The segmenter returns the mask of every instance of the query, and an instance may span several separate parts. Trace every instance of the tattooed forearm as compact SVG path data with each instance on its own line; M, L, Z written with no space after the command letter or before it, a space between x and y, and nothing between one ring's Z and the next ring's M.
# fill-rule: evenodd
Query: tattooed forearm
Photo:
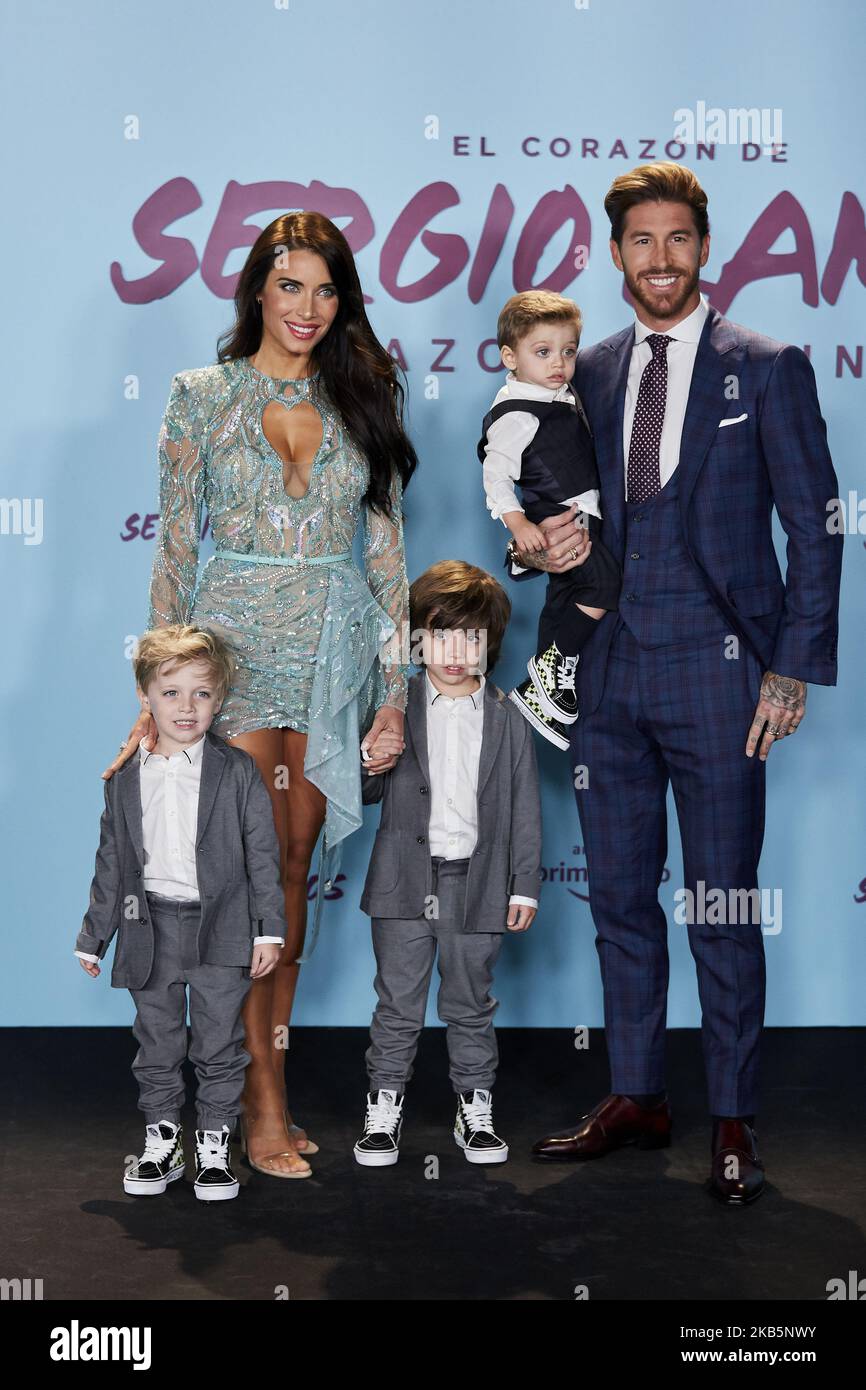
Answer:
M772 672L767 672L764 676L761 689L761 698L789 710L795 710L805 704L807 691L805 683L792 678L785 677Z

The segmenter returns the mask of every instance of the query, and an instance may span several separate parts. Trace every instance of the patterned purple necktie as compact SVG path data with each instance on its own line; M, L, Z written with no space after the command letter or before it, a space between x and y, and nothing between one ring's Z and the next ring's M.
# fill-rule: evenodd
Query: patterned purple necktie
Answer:
M627 470L627 499L629 503L642 504L660 491L659 449L666 407L667 385L667 363L666 352L669 339L666 335L650 334L645 340L649 345L653 354L641 377L630 439Z

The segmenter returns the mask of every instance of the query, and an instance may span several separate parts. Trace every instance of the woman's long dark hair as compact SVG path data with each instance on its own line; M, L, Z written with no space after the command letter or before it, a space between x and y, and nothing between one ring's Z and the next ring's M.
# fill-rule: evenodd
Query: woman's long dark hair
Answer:
M236 325L218 339L218 362L255 355L262 342L261 306L256 301L277 256L287 250L305 249L320 255L327 265L339 299L337 313L329 329L311 355L311 367L320 371L320 382L353 439L369 463L369 485L363 500L388 517L391 513L389 490L395 470L399 473L404 490L417 466L418 458L403 426L405 390L398 377L398 365L376 339L366 314L360 282L350 246L342 232L323 213L302 211L281 215L260 233L239 276L235 297Z

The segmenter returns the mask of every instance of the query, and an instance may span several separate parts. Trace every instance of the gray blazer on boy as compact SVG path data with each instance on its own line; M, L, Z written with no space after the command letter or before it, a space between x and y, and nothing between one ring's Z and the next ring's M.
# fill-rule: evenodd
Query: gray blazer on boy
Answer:
M267 934L285 940L287 927L277 839L270 796L252 755L207 730L202 755L196 838L196 873L202 910L197 935L197 962L234 966L250 966L254 937ZM111 975L112 987L144 989L154 961L154 933L143 883L144 858L140 782L140 756L134 755L104 784L105 801L89 905L74 948L104 957L115 933L119 935Z
M468 867L463 931L505 932L510 895L540 898L541 812L535 751L531 728L501 690L486 679L477 793L478 837ZM424 684L426 674L424 670L409 679L404 732L405 748L392 771L371 776L362 770L362 795L365 803L382 801L382 812L360 904L361 910L375 918L409 918L423 916L432 890L432 868L429 844L430 788Z

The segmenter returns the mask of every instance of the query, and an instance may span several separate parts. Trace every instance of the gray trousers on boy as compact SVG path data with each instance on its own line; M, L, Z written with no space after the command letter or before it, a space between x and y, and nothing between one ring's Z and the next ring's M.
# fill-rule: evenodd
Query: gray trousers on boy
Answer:
M378 967L375 983L378 1001L372 1021L366 1059L370 1090L404 1090L413 1073L413 1063L424 1022L430 979L438 945L438 968L441 979L437 1002L439 1018L445 1023L450 1079L455 1092L493 1088L498 1060L498 1049L492 1019L499 1002L489 994L503 933L462 931L468 859L450 860L434 855L432 891L438 898L438 918L372 918L372 939Z
M218 1130L226 1123L232 1133L239 1110L245 1069L251 1059L243 1046L244 1034L241 1009L251 984L248 968L210 964L195 964L195 943L200 921L200 902L174 899L146 893L155 937L154 965L145 988L130 991L138 1010L132 1032L140 1046L132 1065L139 1087L139 1106L149 1124L165 1119L179 1124L185 1092L181 1066L186 1056L194 1066L198 1083L196 1105L198 1129ZM187 1043L187 986L189 990L190 1039Z

